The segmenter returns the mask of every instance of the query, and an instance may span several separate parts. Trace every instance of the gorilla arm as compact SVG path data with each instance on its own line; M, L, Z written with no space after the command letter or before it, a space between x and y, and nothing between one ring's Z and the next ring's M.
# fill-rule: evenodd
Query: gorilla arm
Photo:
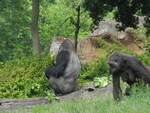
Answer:
M55 77L59 77L63 75L69 61L70 57L70 53L67 51L62 51L58 53L56 60L55 70L52 70L56 72L54 72L55 74L54 75Z
M46 76L49 80L50 76L56 77L54 78L62 76L66 68L69 61L69 59L70 55L68 51L62 51L60 52L59 52L56 59L56 63L54 64L52 65L54 66L50 66L46 68L45 73Z

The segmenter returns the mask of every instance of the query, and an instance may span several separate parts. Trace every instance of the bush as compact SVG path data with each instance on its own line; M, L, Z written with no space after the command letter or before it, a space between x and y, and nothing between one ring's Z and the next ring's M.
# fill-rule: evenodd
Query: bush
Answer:
M48 81L44 75L44 70L47 66L52 64L53 60L53 58L49 56L43 57L45 58L40 58L40 59L35 56L31 56L33 57L23 57L19 59L14 60L5 62L6 63L1 62L0 65L0 98L24 98L42 96L48 96L51 100L53 97L53 89L52 91L50 87ZM101 82L105 81L104 82L108 80L108 82L111 81L111 77L108 71L109 67L107 63L108 55L111 55L109 54L104 54L101 57L85 64L82 64L81 72L80 73L79 82L94 81L96 87L102 86L104 84ZM134 55L146 64L150 66L150 63L149 56L147 53L140 55ZM107 80L103 80L103 77L107 78Z
M93 83L94 87L98 88L99 87L104 87L105 86L112 81L110 77L106 76L102 77L94 77Z
M150 66L150 58L149 60L150 56L148 52L143 53L145 54L136 55L136 57L140 59L143 63L149 66Z
M49 96L51 99L53 92L49 86L49 82L48 81L44 75L44 70L49 64L51 65L54 59L48 56L42 59L40 59L34 56L31 57L22 57L21 59L11 60L13 61L8 61L5 63L0 63L0 98L25 98L41 96ZM96 60L92 63L83 64L79 80L85 81L86 80L93 80L95 76L96 77L109 76L108 70L108 66L106 62L107 56L108 55L104 55L104 56Z
M51 93L52 93L52 89L51 91L49 85L48 81L44 75L44 70L47 65L52 63L53 60L54 59L48 56L42 59L37 58L36 56L31 56L33 57L23 57L23 58L11 61L7 61L6 63L1 63L0 76L0 98L23 98L39 96L48 96L50 92Z
M98 59L94 60L96 61L89 62L85 64L82 65L82 67L80 75L80 79L83 80L93 80L94 77L98 77L109 76L109 72L108 71L109 67L107 63L107 55L104 55Z

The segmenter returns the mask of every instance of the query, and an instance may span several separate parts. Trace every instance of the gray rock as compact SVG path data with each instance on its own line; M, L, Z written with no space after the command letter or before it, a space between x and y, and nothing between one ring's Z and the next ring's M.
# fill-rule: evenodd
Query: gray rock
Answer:
M126 33L122 31L120 32L118 32L117 40L118 38L118 40L122 40L126 37Z
M138 16L139 21L138 19L139 23L138 21L138 26L144 26L145 22L145 16Z
M49 100L43 97L36 97L38 98L34 98L22 99L0 99L0 111L2 111L9 110L9 111L17 109L31 109L33 106L38 105L45 104L49 104L50 103Z
M101 21L97 27L96 25L94 32L90 35L93 36L101 36L106 34L107 35L114 36L112 37L117 37L118 33L117 34L118 31L116 27L117 23L118 25L119 23L113 20L109 19L104 19L106 20Z
M56 56L58 52L59 48L62 43L66 38L62 36L58 36L60 37L55 37L53 41L52 42L51 46L50 47L50 53L52 56Z

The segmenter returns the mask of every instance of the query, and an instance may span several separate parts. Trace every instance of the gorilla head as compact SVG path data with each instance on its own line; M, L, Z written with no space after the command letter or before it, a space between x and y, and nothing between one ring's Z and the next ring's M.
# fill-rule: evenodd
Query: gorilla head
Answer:
M80 62L79 58L75 52L75 49L73 43L72 44L71 40L65 39L67 40L64 40L59 49L58 54L56 58L56 63L52 66L46 68L45 73L46 77L49 79L51 86L54 90L56 94L66 94L74 91L77 90L77 85L76 81L80 71Z
M120 56L122 55L117 53L119 52L114 52L116 53L113 53L112 57L111 55L108 61L109 67L110 65L110 70L109 70L111 74L116 73L120 71L121 71L122 68L124 63L126 62L124 61L122 56Z
M75 52L75 48L72 42L70 41L72 40L67 39L65 40L64 40L62 44L61 44L59 48L59 52L63 50Z

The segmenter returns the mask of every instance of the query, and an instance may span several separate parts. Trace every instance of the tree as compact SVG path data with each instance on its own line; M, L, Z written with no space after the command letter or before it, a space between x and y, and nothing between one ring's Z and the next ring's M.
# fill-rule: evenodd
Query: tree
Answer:
M41 47L43 51L48 52L49 52L49 44L51 43L52 39L58 36L62 36L73 39L75 38L75 31L77 30L76 27L75 23L77 23L77 17L78 13L76 9L80 4L81 3L75 3L79 0L73 1L75 0L59 0L54 3L50 5L47 5L50 3L43 3L43 5L40 11L40 37L42 46ZM81 12L80 19L80 32L78 32L78 39L80 39L89 36L90 32L90 26L92 22L92 20L89 16L88 12L84 10L82 6L80 8L80 14ZM42 2L44 2L43 0ZM42 5L41 3L40 5Z
M116 8L115 18L116 20L121 22L122 24L122 29L125 29L127 27L132 27L136 28L137 22L138 24L138 18L135 16L140 10L143 15L147 16L149 15L148 13L150 9L150 0L91 0L84 0L84 3L85 9L89 11L91 16L93 19L94 24L98 24L98 21L106 15L106 13L114 8Z
M40 41L39 37L38 26L39 12L39 0L32 0L32 24L31 28L32 32L33 46L33 50L34 54L35 54L39 55L40 53Z
M32 49L31 51L32 46L31 31L30 27L31 17L31 11L30 7L31 5L31 1L29 0L7 0L0 0L0 10L1 8L0 15L0 49L1 47L0 54L0 62L2 61L6 61L11 59L18 58L25 55L26 56L28 56L32 54Z
M106 14L108 12L112 10L113 9L111 5L107 4L107 0L84 0L83 5L83 6L85 9L85 10L89 11L89 13L93 20L93 24L96 25L100 22L98 21L101 21Z
M77 22L75 22L75 28L76 26L75 35L75 40L74 38L75 42L75 51L77 52L78 38L78 36L80 28L80 5L76 8L77 14Z
M70 18L71 23L75 26L74 43L75 41L75 51L77 52L78 38L79 33L80 29L80 23L81 9L82 0L78 0L74 1L75 0L69 0L71 1L67 1L67 5L68 4L72 7L70 8L76 9L77 16L75 20L72 15Z

